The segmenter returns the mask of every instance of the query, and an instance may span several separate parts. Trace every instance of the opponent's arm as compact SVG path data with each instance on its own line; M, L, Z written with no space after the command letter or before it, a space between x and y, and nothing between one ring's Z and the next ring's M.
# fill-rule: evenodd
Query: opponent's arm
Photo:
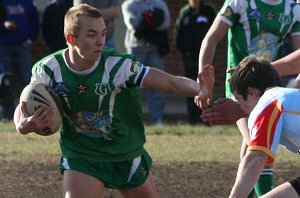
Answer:
M217 125L232 124L236 123L239 119L244 117L248 117L244 111L241 108L239 104L231 99L227 98L221 98L214 102L214 103L211 107L204 110L203 111L201 116L202 120L213 125Z
M265 160L266 160L267 156L267 154L261 151L247 151L246 155L244 157L240 163L237 174L235 183L232 189L229 198L234 198L247 197L253 188L255 184L259 177L259 176L263 169Z

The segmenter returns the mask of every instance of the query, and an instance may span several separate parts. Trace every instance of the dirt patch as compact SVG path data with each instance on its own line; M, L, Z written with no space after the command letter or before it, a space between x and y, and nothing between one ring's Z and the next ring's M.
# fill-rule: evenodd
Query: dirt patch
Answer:
M229 164L231 163L222 164L218 162L214 163L206 163L193 162L189 163L180 163L162 164L154 163L153 167L153 171L157 187L161 198L191 198L200 197L213 198L226 197L229 193L232 185L234 181L237 165L236 163ZM0 161L0 174L1 178L0 193L1 198L57 198L61 197L61 183L62 177L59 172L57 162L49 160L49 162L37 163L21 163ZM290 166L287 164L277 164L275 171L275 183L280 184L290 179L300 175L299 167ZM107 190L105 193L104 198L117 198L121 197L117 191L113 190Z

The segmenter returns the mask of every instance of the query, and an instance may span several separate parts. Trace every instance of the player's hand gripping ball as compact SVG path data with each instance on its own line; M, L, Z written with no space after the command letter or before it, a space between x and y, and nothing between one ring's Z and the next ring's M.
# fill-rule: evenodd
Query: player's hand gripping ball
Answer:
M33 83L35 84L30 84L25 87L22 92L19 100L25 102L25 113L29 116L33 115L37 109L41 107L41 105L47 105L53 108L54 112L51 118L51 126L50 126L46 128L41 132L36 133L43 136L46 136L51 135L58 131L62 123L63 108L60 99L53 89L50 87L42 83Z

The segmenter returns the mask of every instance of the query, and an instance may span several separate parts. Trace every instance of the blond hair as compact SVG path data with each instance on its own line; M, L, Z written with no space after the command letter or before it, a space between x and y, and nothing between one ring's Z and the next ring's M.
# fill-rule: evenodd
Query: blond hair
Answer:
M80 22L79 18L82 16L85 16L95 18L99 18L103 17L103 16L99 10L87 4L79 4L79 5L71 7L67 12L65 15L64 22L64 35L70 34L77 38L78 34L78 33L80 29Z

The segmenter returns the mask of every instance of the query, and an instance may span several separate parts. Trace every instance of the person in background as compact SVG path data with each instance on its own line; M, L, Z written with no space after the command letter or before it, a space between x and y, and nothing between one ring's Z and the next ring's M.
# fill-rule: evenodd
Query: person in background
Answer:
M4 5L6 9L6 15L4 23L0 23L0 53L3 57L3 72L8 73L12 73L16 75L21 89L29 83L31 74L32 58L32 53L31 48L33 43L36 39L38 35L40 26L38 13L36 8L31 0L4 0ZM4 120L12 120L15 107L14 102L15 101L11 101L11 103L3 106L3 116L2 116ZM19 95L20 90L16 90L17 94L15 95Z
M282 0L259 0L255 1L247 0L226 0L223 6L210 29L202 42L199 57L199 72L203 66L207 64L211 64L215 55L215 50L218 44L227 34L228 39L227 65L227 69L234 67L246 56L253 54L259 57L263 57L271 61L275 61L283 56L283 43L286 39L290 39L292 46L292 50L300 49L300 8L294 0L280 1ZM261 175L255 188L256 194L260 196L272 189L273 181L273 171L272 166L273 162L266 161L266 166ZM247 118L243 118L236 121L243 138L240 155L242 159L245 152L249 138L247 124ZM220 105L224 113L228 107L226 104L230 99L220 99L213 104L211 108L216 108ZM232 74L227 73L225 83L226 97L232 99L233 95L230 90L228 80ZM206 115L206 111L203 111L202 118ZM211 90L209 96L211 96L213 90Z
M74 5L79 5L77 4L85 3L97 8L100 9L100 10L103 15L107 29L106 42L106 46L114 48L116 48L116 43L114 38L115 28L115 19L120 16L121 12L120 3L119 5L119 0L73 0Z
M204 1L200 0L188 0L188 3L181 8L178 16L175 23L174 30L174 37L175 45L179 51L180 51L184 68L184 75L189 78L197 80L198 72L198 57L200 49L199 43L201 43L213 22L216 16L216 12L214 8L210 5ZM187 111L188 121L190 124L194 124L201 123L201 109L196 106L194 102L194 98L187 98Z
M175 76L158 69L143 65L132 54L121 54L113 48L105 47L106 27L100 10L86 4L80 4L69 9L65 15L64 32L67 42L67 48L47 56L35 64L32 70L31 83L43 83L53 88L61 99L64 113L62 126L60 130L60 146L62 154L60 168L63 178L63 197L70 198L101 197L105 188L118 189L124 198L157 198L158 194L151 171L152 159L144 147L146 140L143 119L143 114L138 90L142 87L149 87L163 91L167 93L177 94L185 97L189 96L202 95L199 86L210 87L213 82L213 67L209 64L198 77L199 83L185 77ZM33 115L28 117L24 111L26 103L20 102L15 111L14 120L17 131L24 135L33 132L40 132L49 127L53 109L46 105L40 107Z
M164 57L168 52L169 48L168 37L168 30L170 26L170 14L166 3L161 0L125 0L121 6L125 24L127 28L124 42L127 53L134 54L137 58L139 60L145 64L159 69L164 70ZM158 90L148 89L148 102L149 124L162 124L165 105L165 95Z
M42 20L41 30L43 39L51 51L54 52L58 50L63 49L67 47L66 42L64 35L64 17L66 12L69 8L73 6L73 1L71 0L57 0L47 5L43 13Z

